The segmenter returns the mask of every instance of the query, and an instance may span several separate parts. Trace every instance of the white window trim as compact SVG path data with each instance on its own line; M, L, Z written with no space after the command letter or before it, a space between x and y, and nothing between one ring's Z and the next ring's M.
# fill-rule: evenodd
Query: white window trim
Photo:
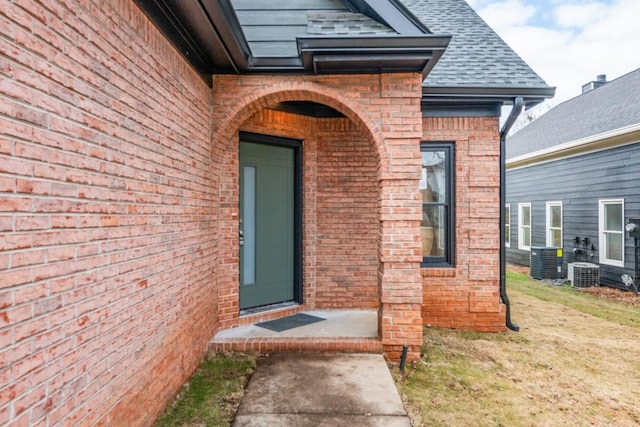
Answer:
M553 246L552 243L553 238L552 234L551 221L551 207L558 206L560 207L560 239L561 245L564 237L563 234L563 205L561 201L546 202L546 246L549 247Z
M530 251L531 247L530 245L523 245L522 220L522 210L525 206L529 208L529 221L530 241L532 238L531 229L532 227L531 216L531 203L519 203L518 206L518 249Z
M624 199L602 199L598 201L599 205L599 224L598 228L599 238L599 262L602 264L620 267L624 267L625 249L625 232L624 228L625 214ZM621 223L623 228L621 229L622 241L622 260L612 260L606 258L604 225L604 206L609 204L620 204L622 213Z
M504 226L509 229L509 235L508 233L509 238L507 240L506 233L505 234L505 247L511 247L510 242L511 244L511 237L512 233L511 226L511 213L510 204L505 204L505 211L509 212L508 218L509 216L509 221L505 221L505 222Z

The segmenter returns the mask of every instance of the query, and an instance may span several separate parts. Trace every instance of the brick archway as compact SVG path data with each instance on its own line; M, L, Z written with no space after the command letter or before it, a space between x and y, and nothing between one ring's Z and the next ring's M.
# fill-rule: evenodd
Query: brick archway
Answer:
M212 147L217 147L224 153L232 142L241 125L250 117L259 111L278 102L291 101L311 101L334 108L349 118L376 148L378 156L379 170L382 174L385 165L389 165L388 153L379 127L361 106L347 98L339 91L331 87L314 82L301 82L295 79L289 82L285 80L253 90L239 98L234 98L234 104L227 107L228 111L213 111L214 121L218 126L213 128L212 139ZM218 96L215 91L214 85L214 97Z
M239 318L239 301L236 289L239 281L238 256L238 132L258 115L263 114L271 105L286 101L310 101L331 107L343 114L353 132L358 133L363 141L368 141L375 163L369 166L376 190L369 200L374 202L376 232L371 248L376 264L373 275L377 288L376 296L379 318L379 335L386 353L392 358L398 358L403 345L410 345L410 360L418 357L421 340L421 315L422 293L420 271L419 221L420 217L419 195L416 190L420 176L419 150L413 151L407 147L419 147L421 131L420 91L414 91L421 81L419 75L365 76L298 76L289 80L278 76L216 76L213 87L212 130L211 156L219 186L218 239L217 256L223 267L217 277L219 327L223 329L237 325L244 319Z

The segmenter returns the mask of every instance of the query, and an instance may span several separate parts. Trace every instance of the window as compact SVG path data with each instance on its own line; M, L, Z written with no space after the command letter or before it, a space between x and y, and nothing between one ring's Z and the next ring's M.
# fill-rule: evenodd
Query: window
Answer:
M563 248L562 218L562 202L547 202L546 207L546 246L550 247Z
M518 248L524 250L530 250L531 244L531 203L522 203L518 205L519 214L518 212Z
M454 199L454 169L453 164L454 152L452 143L421 143L422 159L422 173L420 183L420 190L422 198L422 215L421 228L423 263L430 266L450 266L454 264L453 258L454 250L454 208L453 203Z
M599 200L599 259L601 264L607 264L615 266L624 267L624 199L613 199L609 200Z
M511 229L510 224L511 220L510 215L510 206L511 205L507 204L504 209L504 224L505 230L504 235L505 245L506 247L510 247L510 243Z

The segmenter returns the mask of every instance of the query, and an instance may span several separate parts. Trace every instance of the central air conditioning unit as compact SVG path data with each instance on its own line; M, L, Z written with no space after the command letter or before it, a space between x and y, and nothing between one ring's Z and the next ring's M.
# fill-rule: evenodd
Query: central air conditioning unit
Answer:
M531 247L530 258L530 277L537 279L560 279L562 274L563 254L563 250L560 248L548 247Z
M576 262L567 264L567 277L572 286L582 288L599 286L599 265L587 262Z

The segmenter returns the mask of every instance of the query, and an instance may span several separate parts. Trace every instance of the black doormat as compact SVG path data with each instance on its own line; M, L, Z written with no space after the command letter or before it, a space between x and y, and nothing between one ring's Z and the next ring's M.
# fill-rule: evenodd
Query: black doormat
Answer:
M322 321L327 319L302 313L301 313L273 320L257 323L254 325L274 331L279 332L311 324Z

